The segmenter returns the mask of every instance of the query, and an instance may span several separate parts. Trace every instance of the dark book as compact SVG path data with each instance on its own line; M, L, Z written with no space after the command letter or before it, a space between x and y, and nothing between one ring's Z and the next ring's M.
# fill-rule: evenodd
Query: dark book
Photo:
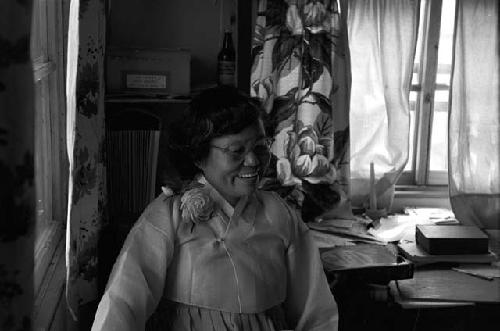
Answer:
M475 226L451 225L416 225L416 243L429 254L443 255L444 254L452 255L457 254L488 254L488 236L477 227Z

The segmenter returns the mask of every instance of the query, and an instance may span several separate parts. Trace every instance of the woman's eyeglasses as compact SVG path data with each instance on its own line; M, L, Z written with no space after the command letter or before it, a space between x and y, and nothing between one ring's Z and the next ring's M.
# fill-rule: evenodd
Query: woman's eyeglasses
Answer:
M214 145L209 145L212 147L220 150L230 157L231 161L238 163L243 161L248 153L252 152L260 159L269 157L272 140L271 138L262 138L252 144L248 144L247 146L235 147L222 147Z

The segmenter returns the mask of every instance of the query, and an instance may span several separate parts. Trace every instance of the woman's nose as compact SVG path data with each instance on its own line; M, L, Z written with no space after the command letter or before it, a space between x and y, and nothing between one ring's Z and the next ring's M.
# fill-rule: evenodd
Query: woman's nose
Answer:
M252 166L254 167L259 165L260 163L260 162L253 150L251 150L245 155L244 164L246 166Z

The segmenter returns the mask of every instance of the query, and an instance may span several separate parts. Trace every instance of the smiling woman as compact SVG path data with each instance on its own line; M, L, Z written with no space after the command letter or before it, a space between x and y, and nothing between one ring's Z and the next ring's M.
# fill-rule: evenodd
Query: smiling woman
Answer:
M206 178L221 194L230 203L234 206L241 196L249 194L257 188L258 178L262 176L269 162L270 154L269 150L270 142L265 136L264 127L259 113L260 107L245 95L230 87L223 86L219 88L209 90L201 94L191 105L183 124L176 127L183 129L175 132L172 138L177 148L187 150L192 160L203 173Z
M193 100L181 124L177 124L171 139L178 150L183 150L202 172L179 188L164 188L162 194L148 206L129 234L115 265L96 314L93 330L141 330L146 325L149 330L244 330L249 331L293 329L298 330L337 330L338 320L337 306L328 286L317 248L309 237L308 229L295 211L274 193L258 190L259 181L269 162L270 141L266 139L259 106L246 95L232 87L219 87L203 92Z

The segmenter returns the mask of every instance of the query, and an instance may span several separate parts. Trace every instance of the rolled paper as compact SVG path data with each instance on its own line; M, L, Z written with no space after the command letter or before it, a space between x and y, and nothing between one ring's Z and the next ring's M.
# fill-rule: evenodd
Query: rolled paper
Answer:
M374 163L372 162L370 162L370 206L370 210L377 210L377 199L375 185L375 180Z

